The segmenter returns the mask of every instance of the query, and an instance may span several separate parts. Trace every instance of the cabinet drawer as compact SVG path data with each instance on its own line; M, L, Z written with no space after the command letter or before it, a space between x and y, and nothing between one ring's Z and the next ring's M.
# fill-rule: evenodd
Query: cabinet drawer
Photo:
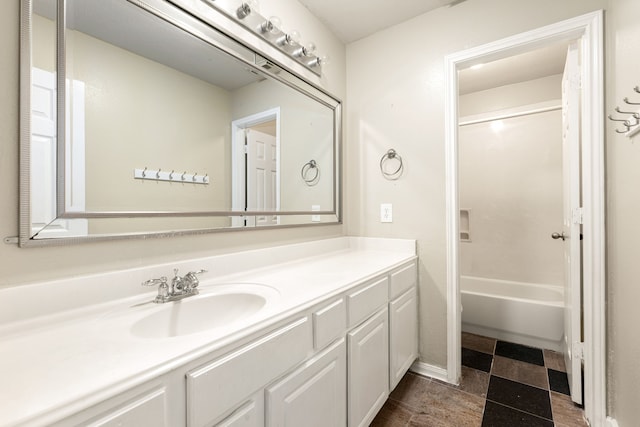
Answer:
M141 396L136 397L121 407L101 416L97 420L84 424L92 427L127 426L134 427L144 425L164 426L168 425L166 422L166 396L165 389L163 388Z
M347 415L347 401L346 390L347 386L346 371L346 344L343 338L330 345L327 349L306 362L296 370L265 390L266 422L266 427L345 427Z
M272 380L305 359L313 349L311 324L308 317L304 317L262 338L211 363L186 374L187 402L187 420L189 426L197 426L210 425L225 413Z
M346 317L346 306L343 297L314 312L312 316L313 320L314 338L314 346L316 350L322 349L338 337L345 331L347 322Z
M385 276L366 284L353 291L347 295L348 307L349 327L354 327L371 315L379 308L388 302L388 278Z
M405 266L391 274L390 291L390 299L394 299L405 292L412 287L416 286L417 278L417 267L415 261L409 265Z

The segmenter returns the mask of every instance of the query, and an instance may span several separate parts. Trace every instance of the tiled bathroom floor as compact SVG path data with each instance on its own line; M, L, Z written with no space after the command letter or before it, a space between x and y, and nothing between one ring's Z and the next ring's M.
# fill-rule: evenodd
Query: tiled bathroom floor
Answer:
M462 333L462 383L457 387L412 373L408 373L393 392L371 425L377 427L433 426L438 427L519 427L587 427L581 408L573 404L569 396L569 390L562 354L547 350L543 350L470 334Z

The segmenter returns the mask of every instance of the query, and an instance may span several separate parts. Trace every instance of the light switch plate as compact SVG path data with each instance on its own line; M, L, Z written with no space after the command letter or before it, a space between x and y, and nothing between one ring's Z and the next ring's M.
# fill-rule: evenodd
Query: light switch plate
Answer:
M321 220L320 215L312 215L311 217L311 221L314 222L320 222ZM312 205L311 210L314 211L320 211L320 205Z
M383 223L391 223L393 218L392 217L392 204L390 203L384 203L380 205L380 221Z

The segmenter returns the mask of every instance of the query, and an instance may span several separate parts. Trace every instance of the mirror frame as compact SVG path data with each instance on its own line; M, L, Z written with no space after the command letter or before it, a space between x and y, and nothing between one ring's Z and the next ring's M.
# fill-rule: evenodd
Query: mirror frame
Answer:
M66 0L56 0L56 41L57 119L56 216L55 220L105 218L208 217L253 217L265 215L292 216L297 215L325 217L326 221L252 227L228 227L193 229L179 229L171 231L118 233L103 235L34 239L32 234L31 207L31 113L32 26L33 0L21 0L20 53L20 208L19 238L6 238L7 242L18 243L20 247L69 244L131 238L163 237L233 231L241 231L342 224L342 102L305 76L305 70L296 62L258 40L248 43L236 34L248 31L218 10L205 4L191 6L182 0L124 0L183 30L230 55L252 70L271 78L328 107L333 111L333 210L325 211L155 211L65 211L65 172L65 134L65 64Z

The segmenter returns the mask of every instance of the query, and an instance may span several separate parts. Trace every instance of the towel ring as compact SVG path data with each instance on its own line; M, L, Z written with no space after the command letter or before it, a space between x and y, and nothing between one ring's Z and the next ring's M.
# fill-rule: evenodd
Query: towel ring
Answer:
M320 170L315 160L312 159L304 165L301 170L301 176L303 180L307 186L314 186L318 183L320 175ZM311 169L316 172L312 175L310 173Z
M402 175L404 167L402 158L394 149L390 149L381 157L379 166L382 173L385 179L390 180L396 180ZM392 160L395 159L398 161L398 167L392 172L387 172L384 167L385 162L388 160Z

